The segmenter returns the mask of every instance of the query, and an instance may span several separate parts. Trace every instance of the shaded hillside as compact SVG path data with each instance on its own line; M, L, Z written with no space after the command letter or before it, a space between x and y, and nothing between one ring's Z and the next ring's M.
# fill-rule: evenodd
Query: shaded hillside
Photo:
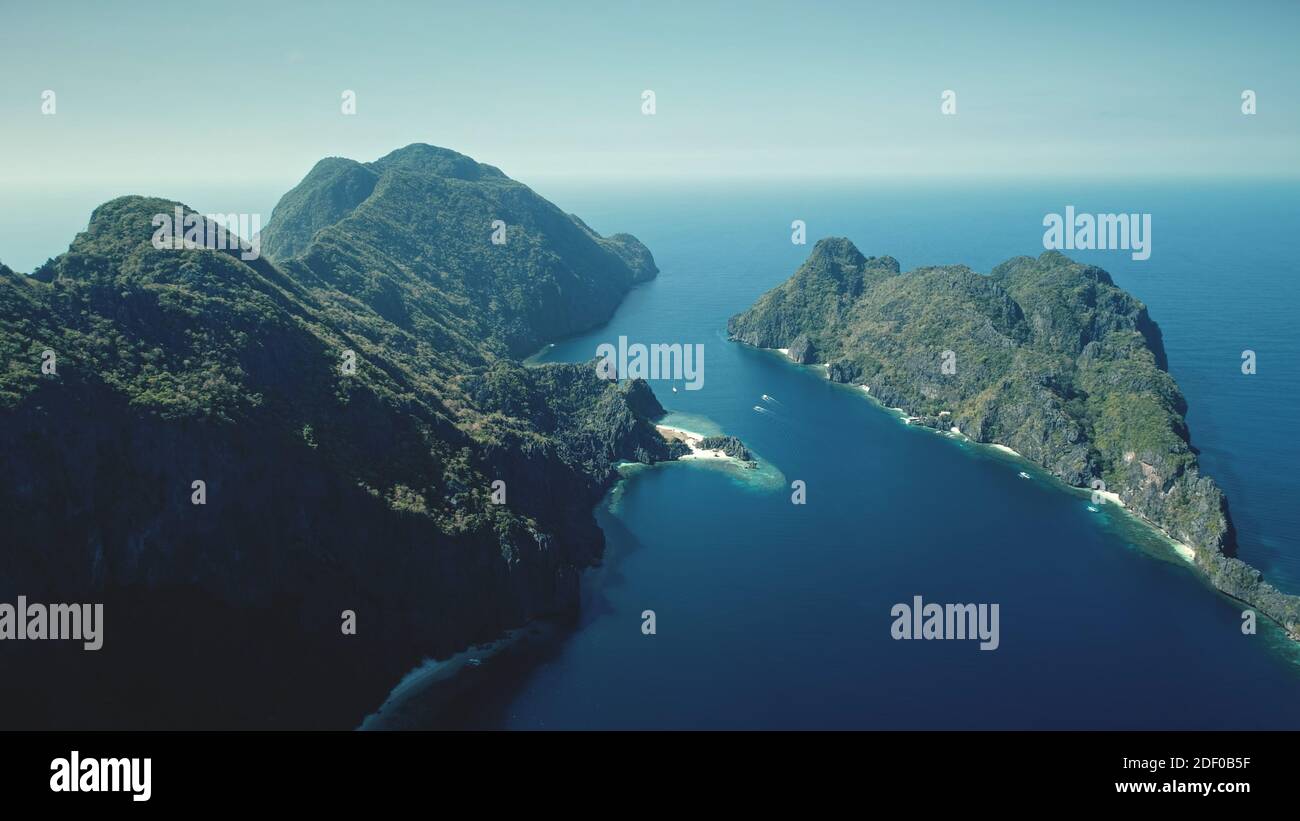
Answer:
M602 382L589 364L525 368L507 357L556 334L603 321L630 285L655 273L649 253L632 238L602 239L519 184L452 152L415 145L373 163L374 187L346 161L325 161L279 206L267 247L302 251L295 259L242 261L234 252L152 247L152 215L171 212L176 202L131 196L101 205L68 250L31 277L0 269L0 520L0 601L105 601L105 649L91 654L56 643L6 642L4 726L352 726L420 658L448 653L540 616L571 614L578 603L578 571L600 557L603 540L590 511L614 478L616 461L670 458L650 419L664 412L645 383ZM489 214L505 219L513 232L504 247L490 244ZM356 612L357 635L339 630L343 610ZM195 480L206 482L206 505L191 503ZM507 483L504 505L491 499L496 480ZM46 350L55 352L56 373L40 370Z

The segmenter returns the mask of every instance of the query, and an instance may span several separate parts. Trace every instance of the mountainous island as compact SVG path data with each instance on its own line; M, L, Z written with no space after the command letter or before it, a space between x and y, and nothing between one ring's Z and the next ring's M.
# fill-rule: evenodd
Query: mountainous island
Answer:
M730 338L749 345L783 350L795 363L825 363L830 380L859 386L881 404L904 411L910 422L1012 449L1074 487L1102 487L1129 510L1169 535L1217 589L1258 609L1300 640L1300 597L1279 592L1239 557L1226 499L1211 478L1200 473L1185 421L1186 402L1168 371L1161 334L1142 303L1118 287L1104 270L1074 262L1058 252L1010 259L983 276L963 266L924 267L905 273L892 257L866 257L846 238L821 239L795 274L727 323Z
M576 611L580 570L600 560L604 540L591 512L625 461L652 463L682 457L692 449L666 440L653 422L665 412L645 381L602 381L591 364L524 366L518 360L547 342L606 322L628 290L658 273L649 250L629 234L604 237L500 171L449 150L416 143L370 163L324 159L279 202L262 236L263 257L245 260L235 251L153 246L151 218L181 204L128 195L100 205L66 252L25 276L0 265L0 599L106 603L104 648L92 655L39 642L6 642L5 727L351 727L424 657L443 657L537 618ZM347 611L354 618L354 635L341 629Z

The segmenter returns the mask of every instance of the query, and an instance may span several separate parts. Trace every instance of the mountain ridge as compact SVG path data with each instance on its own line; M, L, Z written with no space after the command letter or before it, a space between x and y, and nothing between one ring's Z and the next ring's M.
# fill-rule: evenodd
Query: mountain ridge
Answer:
M41 683L10 677L6 727L354 726L402 675L428 655L441 657L542 617L570 618L577 606L579 570L599 560L604 542L591 510L617 476L617 462L675 459L651 419L665 413L645 382L608 383L587 363L525 367L513 357L537 340L605 320L629 287L655 274L652 256L630 234L607 240L499 172L473 170L451 152L427 147L388 154L372 192L337 221L314 228L298 256L246 260L227 250L152 246L153 215L188 206L166 199L125 195L100 205L67 250L29 277L0 269L0 502L0 517L11 525L0 545L0 594L105 602L106 638L93 683L23 645L14 654ZM505 247L491 245L488 210L512 202ZM340 613L352 610L360 626L353 636L340 632ZM294 685L316 677L338 683L313 694ZM568 298L546 297L558 282L572 291ZM46 350L55 354L53 373L42 370Z

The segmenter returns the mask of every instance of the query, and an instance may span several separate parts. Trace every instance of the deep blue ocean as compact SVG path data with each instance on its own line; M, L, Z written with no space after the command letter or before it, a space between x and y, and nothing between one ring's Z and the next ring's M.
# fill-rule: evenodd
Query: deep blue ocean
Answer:
M545 360L587 361L602 342L703 343L705 351L704 389L672 392L669 381L652 384L681 427L739 435L764 463L751 473L713 466L673 464L634 471L596 511L608 539L606 563L587 578L581 622L544 658L465 708L459 725L524 728L1300 728L1300 649L1264 620L1256 636L1242 634L1242 606L1215 592L1158 538L1110 505L1089 511L1089 499L1010 457L905 425L853 389L828 383L819 371L726 341L725 321L792 274L819 237L847 236L867 255L893 255L908 269L923 265L963 263L982 273L1011 256L1042 253L1043 215L1074 205L1079 212L1147 212L1153 223L1151 259L1139 263L1122 251L1066 253L1109 270L1118 284L1143 300L1162 329L1171 369L1190 405L1187 421L1204 470L1224 487L1239 534L1240 555L1287 592L1300 593L1300 448L1289 415L1300 403L1300 280L1296 185L1162 182L1149 183L743 185L576 188L536 185L536 190L602 233L632 232L651 249L662 273L631 293L608 325L548 349ZM890 608L917 595L935 603L998 603L1001 646L982 652L974 641L895 641ZM269 205L225 199L198 208L269 212ZM805 220L809 244L792 246L790 222ZM1240 373L1244 349L1257 352L1258 374ZM806 482L807 505L790 503L793 480ZM655 610L657 634L643 636L641 613ZM0 260L31 268L0 245ZM38 259L64 250L69 235Z
M1151 212L1153 256L1136 262L1124 251L1074 252L1074 258L1099 265L1146 304L1163 331L1171 370L1188 398L1192 442L1230 500L1243 556L1287 592L1300 592L1300 446L1289 422L1300 401L1300 282L1296 186L1157 183L1152 184L924 185L565 191L541 192L603 232L631 231L653 251L662 274L633 293L606 327L556 345L544 358L582 362L622 334L632 341L705 344L705 387L692 392L658 382L655 393L689 430L710 423L741 438L783 477L779 486L719 468L677 464L643 470L620 485L598 512L609 541L606 569L589 585L582 623L559 651L479 717L482 726L527 728L1300 728L1300 651L1270 625L1244 636L1240 605L1213 591L1158 538L1111 506L1091 513L1088 498L1013 459L908 426L852 389L828 383L819 372L725 340L725 320L793 273L818 237L846 235L867 255L893 254L907 270L920 265L963 263L982 273L1011 256L1042 253L1043 215L1074 205L1079 212ZM999 603L1001 647L983 652L971 641L897 641L890 637L891 607L918 594L927 602ZM789 483L799 478L807 485L807 505L791 504ZM790 222L807 222L808 246L791 245ZM1257 352L1258 373L1240 372L1245 348ZM641 612L655 610L656 635L641 634Z

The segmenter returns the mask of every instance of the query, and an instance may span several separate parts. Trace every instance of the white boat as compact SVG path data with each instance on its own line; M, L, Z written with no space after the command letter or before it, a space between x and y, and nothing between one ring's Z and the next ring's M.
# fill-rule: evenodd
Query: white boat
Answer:
M1026 479L1030 479L1032 477L1026 472L1022 471L1018 474L1020 478Z

